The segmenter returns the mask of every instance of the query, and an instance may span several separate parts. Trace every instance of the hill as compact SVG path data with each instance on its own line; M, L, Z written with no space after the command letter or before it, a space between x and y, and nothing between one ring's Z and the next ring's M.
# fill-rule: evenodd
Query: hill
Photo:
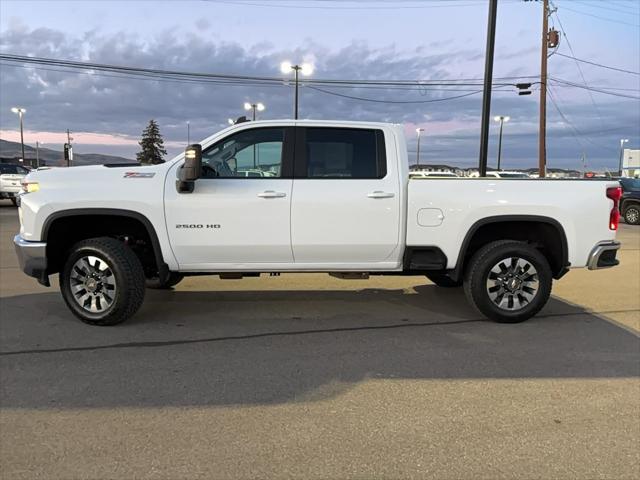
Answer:
M85 165L111 163L131 163L133 160L117 156L92 153L81 154L74 152L73 161L73 165ZM0 158L4 161L18 161L22 154L20 143L0 139ZM40 165L46 165L55 166L63 164L63 150L59 151L47 148L40 148L39 153ZM25 156L30 165L35 165L36 153L36 149L25 144Z

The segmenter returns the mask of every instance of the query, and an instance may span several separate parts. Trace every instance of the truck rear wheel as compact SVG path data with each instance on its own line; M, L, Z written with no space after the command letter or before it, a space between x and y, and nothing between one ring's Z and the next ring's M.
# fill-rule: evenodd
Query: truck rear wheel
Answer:
M74 315L84 322L92 325L105 326L118 324L130 318L142 305L145 292L145 278L142 265L131 249L119 241L108 237L100 237L82 241L73 246L60 275L60 287L64 300Z
M552 284L552 273L547 259L535 248L523 242L506 240L492 242L481 248L473 257L465 273L464 288L468 299L478 310L490 319L500 323L517 323L527 320L539 312L547 302L550 296Z

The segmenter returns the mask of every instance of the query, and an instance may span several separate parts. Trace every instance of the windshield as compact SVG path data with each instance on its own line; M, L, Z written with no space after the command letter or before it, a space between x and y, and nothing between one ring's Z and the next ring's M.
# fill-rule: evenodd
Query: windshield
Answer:
M26 168L16 165L14 165L0 164L0 174L16 174L25 175L29 172Z
M624 178L620 180L621 185L622 183L623 190L628 191L640 191L640 178Z

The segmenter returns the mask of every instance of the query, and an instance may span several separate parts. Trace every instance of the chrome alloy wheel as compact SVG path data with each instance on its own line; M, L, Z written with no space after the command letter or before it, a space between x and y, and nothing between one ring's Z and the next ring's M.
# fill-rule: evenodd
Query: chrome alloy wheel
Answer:
M522 258L516 257L509 257L501 260L491 269L487 278L486 287L490 300L503 310L515 311L525 307L533 300L537 293L539 288L539 280L537 271L533 265L528 261Z
M114 301L117 289L114 273L106 261L95 256L83 256L75 262L71 270L70 277L70 287L73 297L78 304L85 310L92 313L100 313L104 312L110 308Z

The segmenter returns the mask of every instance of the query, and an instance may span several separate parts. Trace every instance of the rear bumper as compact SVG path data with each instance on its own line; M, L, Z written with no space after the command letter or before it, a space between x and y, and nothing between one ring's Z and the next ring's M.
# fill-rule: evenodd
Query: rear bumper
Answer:
M620 242L614 241L604 241L598 243L592 250L588 258L587 266L589 270L593 270L613 267L619 264L619 260L615 257L620 247Z
M11 190L7 189L7 190L0 191L0 198L11 198L19 196L21 189Z
M37 279L42 285L49 286L49 282L47 272L46 247L46 243L42 242L33 242L25 240L19 235L14 236L14 243L20 267L24 273Z

